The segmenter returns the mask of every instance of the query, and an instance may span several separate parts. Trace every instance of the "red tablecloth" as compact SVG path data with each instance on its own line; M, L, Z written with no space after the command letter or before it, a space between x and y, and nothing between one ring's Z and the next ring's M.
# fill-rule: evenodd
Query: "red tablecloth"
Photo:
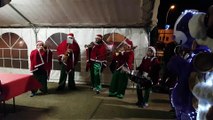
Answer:
M26 74L16 74L4 73L0 73L0 80L2 85L0 86L2 90L2 95L0 96L4 99L1 100L5 101L21 94L26 92L30 90L37 89L38 89L42 86L41 85L33 76L34 75Z

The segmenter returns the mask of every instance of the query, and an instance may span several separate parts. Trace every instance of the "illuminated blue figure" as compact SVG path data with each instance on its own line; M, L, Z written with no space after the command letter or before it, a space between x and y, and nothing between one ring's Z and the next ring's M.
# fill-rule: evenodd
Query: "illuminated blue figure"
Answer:
M190 35L188 25L189 21L192 17L193 15L197 13L197 11L193 11L187 10L182 13L177 20L175 24L174 31L174 40L180 45L175 49L176 55L171 58L167 65L168 69L169 70L179 78L176 79L178 79L176 84L172 92L172 103L175 109L177 120L196 120L196 111L194 107L193 108L193 104L192 100L194 96L189 88L189 82L188 82L191 72L194 71L192 62L191 62L193 55L191 50L193 42L195 39Z
M177 54L172 58L168 64L168 69L174 73L178 76L177 84L174 88L172 95L172 102L175 108L176 112L177 120L208 120L212 119L212 113L207 113L210 112L209 108L213 106L213 77L212 73L213 67L213 53L209 53L211 52L209 48L213 49L213 6L211 6L208 14L200 12L193 10L187 10L183 12L177 20L175 24L174 33L174 38L176 42L180 45L176 50ZM192 104L193 94L198 100L198 108L195 110ZM192 93L189 88L189 84L193 84L192 89ZM194 48L193 46L195 42L195 40L198 45ZM191 83L188 82L192 79Z

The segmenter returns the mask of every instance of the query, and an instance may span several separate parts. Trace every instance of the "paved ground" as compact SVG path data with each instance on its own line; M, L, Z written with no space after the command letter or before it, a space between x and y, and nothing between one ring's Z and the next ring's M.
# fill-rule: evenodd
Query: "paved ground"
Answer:
M21 95L16 97L16 110L14 113L12 110L12 100L7 101L6 108L7 113L5 117L1 112L0 114L0 120L82 120L95 119L99 120L108 119L114 119L118 120L122 119L135 120L173 120L173 113L169 112L170 108L168 97L168 95L164 94L155 93L151 93L149 107L145 108L140 108L135 105L136 101L137 101L136 97L136 93L135 89L127 89L124 99L120 99L112 97L108 97L108 87L105 87L101 93L101 94L97 95L86 85L77 85L78 90L71 91L67 89L59 92L54 90L58 87L56 83L49 83L49 94L45 95L41 95L33 97L28 97L30 96L30 92ZM2 104L0 111L2 112Z

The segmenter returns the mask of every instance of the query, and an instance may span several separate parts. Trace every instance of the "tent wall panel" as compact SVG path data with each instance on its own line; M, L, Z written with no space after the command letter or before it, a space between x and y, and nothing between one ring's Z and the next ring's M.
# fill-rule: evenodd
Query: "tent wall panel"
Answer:
M31 51L36 48L36 40L40 40L44 42L53 35L57 33L62 33L67 34L71 32L74 33L75 38L79 45L81 50L81 55L80 62L79 64L81 69L77 71L76 70L75 80L78 82L89 82L89 72L85 72L86 59L85 48L84 46L95 40L96 33L97 34L101 34L103 35L111 33L118 33L128 38L133 41L133 45L138 47L134 50L135 54L135 60L134 65L135 67L139 65L143 56L144 56L147 49L149 43L147 34L143 28L40 28L36 30L37 32L37 39L35 33L36 32L32 29L28 28L4 28L0 29L0 35L7 33L13 33L17 34L20 38L22 38L27 46L27 50L25 56L24 56L22 52L20 56L24 59L28 59L28 62L24 61L20 61L16 64L24 64L29 66L30 64L29 58L30 54ZM0 67L0 72L13 73L30 73L29 69L17 68L12 68L11 63L10 65L11 60L8 60L7 63L3 63L2 58L2 51L5 51L0 49L1 53L0 54L0 64L3 64L7 65L4 67ZM102 76L102 79L103 83L108 84L111 80L111 73L108 67L104 72ZM50 77L50 81L58 82L60 71L58 70L52 70ZM5 53L10 59L10 53ZM63 38L62 36L62 38L58 40L61 42ZM52 49L52 51L57 51L54 49ZM0 42L2 42L1 40L0 38ZM55 61L57 62L56 58ZM55 39L57 38L52 38ZM16 57L18 56L13 56ZM27 58L25 57L28 56ZM57 64L56 67L58 66Z

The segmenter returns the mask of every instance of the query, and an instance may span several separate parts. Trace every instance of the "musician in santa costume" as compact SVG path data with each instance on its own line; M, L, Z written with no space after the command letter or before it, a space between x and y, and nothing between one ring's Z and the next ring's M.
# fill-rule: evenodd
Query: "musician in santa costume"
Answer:
M150 94L151 88L153 84L157 84L159 76L159 72L160 68L159 65L160 65L158 60L156 56L156 49L154 47L150 46L149 45L146 56L144 57L143 58L141 63L137 69L138 69L140 74L141 74L143 79L137 84L137 92L138 102L136 104L140 107L148 107L149 96ZM143 88L144 90L144 95L143 92Z
M112 79L110 85L109 92L109 96L113 97L117 97L121 99L124 97L126 88L128 83L128 74L122 71L122 69L127 69L132 70L133 68L133 64L132 66L134 59L134 53L132 49L133 47L133 43L129 39L125 39L123 42L123 46L117 52L113 53L113 59L116 63L115 71L113 73Z
M45 49L44 44L42 41L38 41L36 45L37 48L31 52L30 57L31 64L30 69L30 70L33 74L36 79L42 84L42 89L41 87L40 91L45 94L47 93L47 84L48 74L50 71L52 67L51 68L50 61L52 64L52 54ZM38 90L32 90L32 96L36 95L37 91Z
M103 42L103 36L99 34L97 35L96 36L95 41L93 46L91 50L90 57L91 64L90 65L90 72L91 82L92 86L96 92L96 94L99 94L101 89L102 89L101 82L101 71L103 67L106 67L106 47Z
M74 37L74 35L75 34L71 33L67 35L67 40L65 40L61 43L58 45L57 50L58 58L60 66L61 64L61 69L59 81L59 85L57 89L58 90L63 90L65 87L67 77L68 75L68 87L71 91L72 90L76 89L75 81L74 80L75 66L79 60L80 49L79 46Z

